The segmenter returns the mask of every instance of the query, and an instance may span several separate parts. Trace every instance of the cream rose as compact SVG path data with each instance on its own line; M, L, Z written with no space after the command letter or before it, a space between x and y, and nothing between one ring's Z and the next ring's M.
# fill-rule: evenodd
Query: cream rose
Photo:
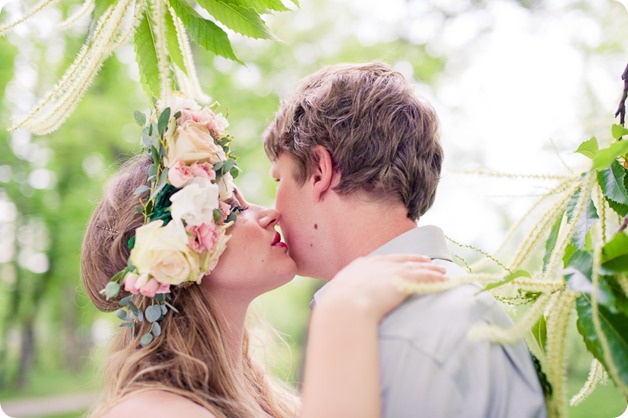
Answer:
M230 173L224 173L217 181L218 186L219 190L219 200L224 201L229 200L233 195L233 191L235 187L233 178Z
M187 246L188 238L184 227L173 220L164 227L163 221L159 220L144 225L136 230L135 243L130 255L130 261L137 269L140 274L149 274L161 284L169 284L176 285L184 282L197 280L200 269L198 256Z
M166 137L167 147L167 159L166 166L170 167L179 162L186 165L195 162L205 162L209 161L213 164L221 159L226 159L223 149L215 143L213 139L205 125L190 120L185 122L177 127L173 134Z
M184 221L187 226L199 226L204 223L207 223L213 220L213 211L219 207L219 187L206 178L194 178L191 182L182 189L171 196L170 201L172 202L171 211L172 218L178 222Z
M204 125L215 137L219 138L223 136L229 124L227 120L220 114L215 114L209 107L205 107L199 110L183 110L178 123L183 123L190 120Z

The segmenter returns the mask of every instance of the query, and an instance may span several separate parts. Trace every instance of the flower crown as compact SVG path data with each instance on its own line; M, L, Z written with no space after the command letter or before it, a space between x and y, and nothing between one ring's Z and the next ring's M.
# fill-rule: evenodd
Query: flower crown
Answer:
M172 288L200 282L216 265L230 237L225 231L235 222L239 207L226 202L233 201L233 179L240 173L229 147L232 138L225 132L229 122L220 114L216 114L208 107L202 107L179 92L174 92L168 103L155 102L155 109L148 120L145 114L135 111L135 120L143 127L142 144L154 161L148 171L149 185L141 185L135 191L135 195L149 197L139 198L141 204L135 208L143 215L144 223L129 241L130 254L127 267L115 275L101 292L108 299L117 297L122 289L131 293L119 301L121 307L115 314L123 321L121 326L133 327L134 334L138 322L148 321L151 329L140 338L143 347L161 334L160 322L170 309L179 312L169 303Z

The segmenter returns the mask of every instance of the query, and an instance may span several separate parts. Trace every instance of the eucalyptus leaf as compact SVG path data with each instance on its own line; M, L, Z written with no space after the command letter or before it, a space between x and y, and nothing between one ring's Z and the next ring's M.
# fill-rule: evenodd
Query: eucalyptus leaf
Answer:
M147 346L149 344L153 341L153 336L151 333L147 333L141 336L143 337L140 338L140 342L143 347Z
M159 136L163 136L163 135L166 131L169 122L171 111L170 107L166 107L162 112L159 117L158 120L158 130ZM158 157L155 161L159 161Z
M134 115L135 120L139 126L143 127L146 123L146 115L142 112L138 110L135 110Z
M131 301L133 297L133 295L132 294L123 298L119 301L119 305L121 306L125 306L129 304Z
M161 319L162 315L162 313L160 305L152 305L148 307L147 307L145 311L145 316L147 321L152 323Z
M598 305L601 330L608 343L612 360L618 372L621 382L614 382L617 384L628 385L628 317L619 312L613 314L603 305ZM584 294L576 298L576 308L578 316L577 325L578 330L582 337L587 348L604 366L608 370L609 359L605 358L601 342L593 324L591 299L589 295ZM608 374L613 378L613 374Z
M140 185L135 189L134 194L138 196L147 191L151 188L146 185Z
M107 300L117 297L119 293L121 287L119 283L110 281L106 285L104 290L105 294Z
M123 321L127 319L128 315L127 311L123 309L119 309L115 311L115 315L121 320L123 320Z
M134 327L135 325L135 323L133 322L122 322L120 325L120 327Z
M161 327L159 323L157 322L153 322L151 331L154 336L155 337L159 337L161 334Z

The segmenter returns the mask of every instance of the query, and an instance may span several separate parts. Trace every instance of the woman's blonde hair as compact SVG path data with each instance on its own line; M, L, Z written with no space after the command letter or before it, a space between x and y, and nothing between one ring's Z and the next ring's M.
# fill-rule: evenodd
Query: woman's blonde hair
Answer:
M90 416L98 416L128 396L146 390L164 390L184 397L206 408L218 417L240 417L259 416L261 411L273 417L294 417L299 403L294 393L267 373L249 355L248 334L245 330L242 364L245 379L238 378L234 371L239 365L234 365L227 346L225 335L217 320L219 314L203 294L199 285L191 286L174 289L171 303L179 312L169 312L161 322L162 335L146 347L141 346L139 339L149 325L144 320L135 331L127 327L121 328L112 342L111 351L105 367L105 382L102 398L91 412ZM148 168L152 162L149 156L143 155L129 160L107 186L102 200L96 207L88 225L83 244L81 261L82 279L88 294L96 306L103 311L113 311L119 308L116 300L107 300L100 292L114 274L126 267L129 254L128 241L133 235L133 231L143 223L142 215L135 209L139 199L132 193L141 185L147 183Z

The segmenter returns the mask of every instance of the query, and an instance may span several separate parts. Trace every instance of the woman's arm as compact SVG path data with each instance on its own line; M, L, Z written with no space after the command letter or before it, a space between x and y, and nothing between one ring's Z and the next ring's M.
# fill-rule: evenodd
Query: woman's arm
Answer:
M428 257L412 255L385 255L358 259L339 272L329 284L323 296L315 305L311 319L304 380L302 418L320 418L348 417L375 418L381 416L378 340L378 326L383 317L402 302L406 297L395 280L424 281L435 281L444 280L444 269L432 264Z

